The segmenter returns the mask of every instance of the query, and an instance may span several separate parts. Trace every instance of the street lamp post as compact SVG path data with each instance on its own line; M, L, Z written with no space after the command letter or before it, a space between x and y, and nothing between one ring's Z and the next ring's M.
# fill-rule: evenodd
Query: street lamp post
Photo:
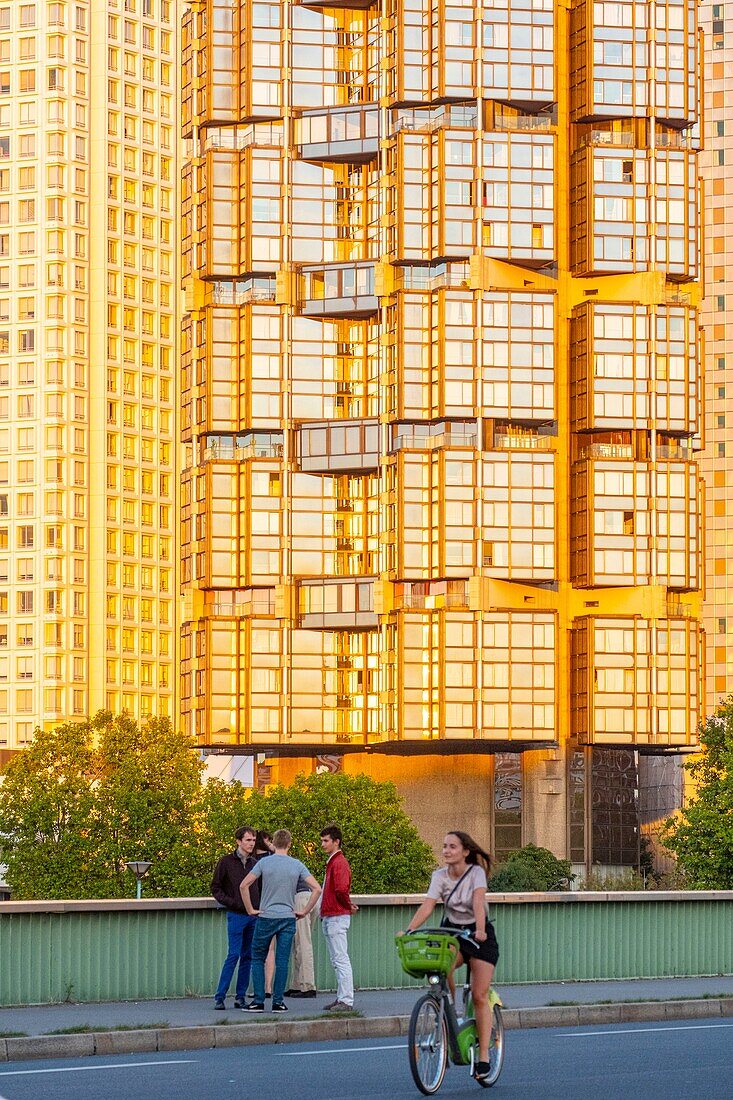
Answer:
M140 900L142 893L142 880L149 871L150 867L152 866L151 862L142 860L125 862L126 867L136 876L136 898Z

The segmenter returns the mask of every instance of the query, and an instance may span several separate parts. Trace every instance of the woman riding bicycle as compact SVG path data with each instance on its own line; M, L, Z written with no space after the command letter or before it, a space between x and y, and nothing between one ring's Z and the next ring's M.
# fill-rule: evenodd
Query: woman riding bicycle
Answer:
M461 953L457 955L453 970L470 959L471 988L479 1043L479 1058L473 1074L479 1082L490 1075L489 1046L491 1035L491 1008L489 1004L489 993L499 952L493 926L487 918L486 904L487 876L490 866L490 857L467 833L455 830L448 833L444 838L442 852L445 866L433 873L425 899L408 924L407 932L415 931L426 921L440 901L445 904L442 926L467 931L476 943L476 948L462 939ZM455 997L455 984L452 971L448 979L452 993Z

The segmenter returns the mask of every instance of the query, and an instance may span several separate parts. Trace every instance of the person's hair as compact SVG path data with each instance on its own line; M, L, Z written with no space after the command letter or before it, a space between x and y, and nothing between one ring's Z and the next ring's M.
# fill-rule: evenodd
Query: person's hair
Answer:
M463 848L467 850L466 863L482 866L486 873L489 874L491 867L491 858L488 853L482 848L478 844L470 835L465 832L453 829L449 831L448 835L453 835L458 838Z
M292 843L292 833L287 829L283 828L275 831L272 840L275 847L280 850L289 848Z
M342 846L343 840L343 834L341 829L336 823L332 823L322 828L320 835L322 837L329 837L334 841L338 841L340 846Z
M256 832L255 845L255 851L270 851L265 842L267 840L272 840L271 834L266 830L259 830Z
M237 841L241 840L245 835L250 834L256 838L257 834L256 830L252 827L246 826L241 826L235 830L234 836Z

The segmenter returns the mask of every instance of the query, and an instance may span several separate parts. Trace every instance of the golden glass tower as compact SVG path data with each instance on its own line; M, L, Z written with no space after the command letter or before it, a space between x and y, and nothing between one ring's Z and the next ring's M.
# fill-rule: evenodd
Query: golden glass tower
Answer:
M177 11L171 0L0 0L0 749L20 748L31 739L34 727L87 716L104 707L133 714L172 713L176 568L174 526L177 146Z
M283 774L321 752L343 757L343 768L398 778L421 813L453 811L451 790L475 806L498 851L519 839L545 843L583 863L607 843L602 863L624 862L613 821L591 816L591 798L644 754L676 753L694 744L701 705L701 483L692 445L700 426L699 328L698 41L694 0L556 4L552 0L279 2L264 0L188 0L183 26L183 132L189 146L183 186L183 272L187 305L182 347L183 537L182 715L202 745L270 754Z
M733 109L730 92L730 64L733 57L733 12L730 7L705 1L700 7L700 20L704 35L704 148L700 158L704 185L704 245L706 284L702 311L705 327L706 386L705 391L705 448L703 466L707 488L705 565L706 583L705 623L710 638L707 683L707 714L733 690L733 568L730 487L733 483L733 407L731 403L728 355L733 347L730 325L730 312L733 307L733 282L731 277L733 218Z

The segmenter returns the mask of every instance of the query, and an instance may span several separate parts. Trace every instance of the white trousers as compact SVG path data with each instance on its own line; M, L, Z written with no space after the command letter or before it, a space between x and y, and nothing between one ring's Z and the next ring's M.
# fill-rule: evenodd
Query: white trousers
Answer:
M352 968L348 953L347 934L350 924L350 916L345 915L322 918L322 927L331 963L336 973L337 979L337 1000L352 1007L354 1000L354 989Z

